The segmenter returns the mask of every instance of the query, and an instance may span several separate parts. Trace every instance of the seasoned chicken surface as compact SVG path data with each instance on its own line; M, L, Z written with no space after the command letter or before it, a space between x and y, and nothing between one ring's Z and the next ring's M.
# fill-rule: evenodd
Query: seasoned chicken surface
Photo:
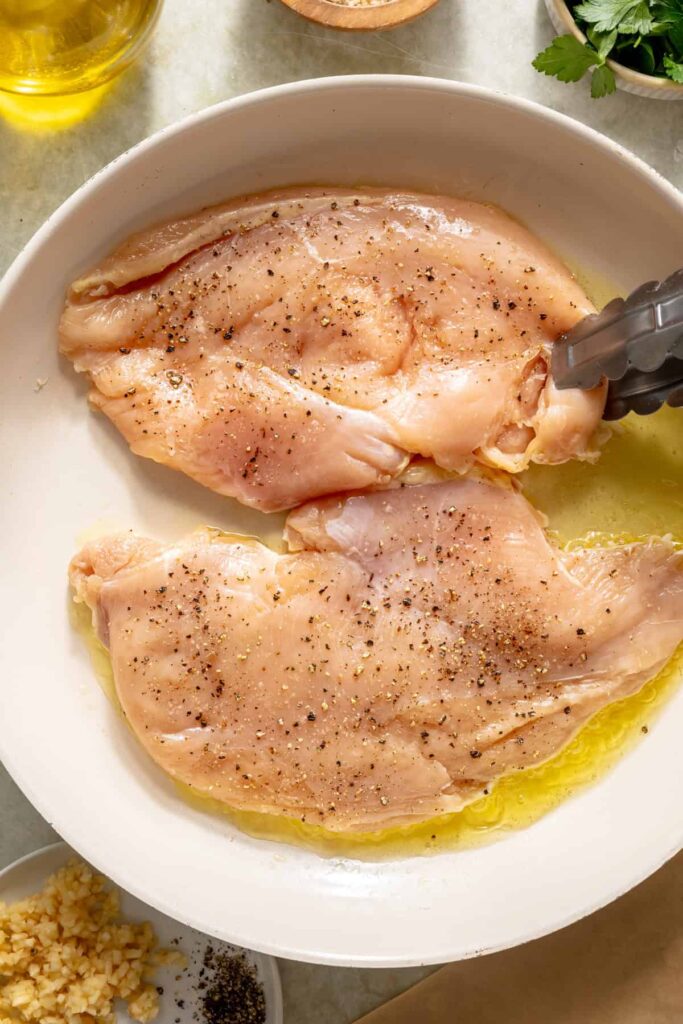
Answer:
M178 469L216 491L263 510L287 509L314 497L384 483L397 476L414 454L432 457L443 468L460 471L477 461L517 473L532 461L552 463L591 456L590 440L603 412L605 389L557 391L548 373L550 349L558 337L594 307L565 267L530 233L498 209L463 200L376 189L351 190L310 188L277 192L225 204L137 235L71 288L61 322L61 351L92 381L91 402L114 422L135 452Z
M117 692L128 722L151 757L172 776L233 807L294 816L340 831L376 829L458 810L506 773L534 766L556 753L585 721L604 705L634 692L666 663L683 637L683 556L667 541L561 551L548 540L534 510L515 489L482 480L467 478L309 503L288 517L289 554L278 554L254 540L200 531L169 547L127 533L91 543L72 561L70 575L77 597L90 605L99 634L111 653Z

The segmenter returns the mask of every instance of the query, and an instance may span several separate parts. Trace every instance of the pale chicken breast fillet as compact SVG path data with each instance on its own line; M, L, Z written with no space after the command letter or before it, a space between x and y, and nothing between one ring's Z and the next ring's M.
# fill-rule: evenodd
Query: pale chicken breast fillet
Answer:
M148 753L170 775L232 807L292 816L339 831L377 829L458 810L506 774L539 764L557 752L586 720L602 707L637 690L663 667L683 638L683 554L667 541L561 551L549 541L532 506L513 488L464 478L311 503L290 515L287 527L290 554L278 554L256 541L202 530L169 547L127 533L88 544L71 564L70 575L77 597L90 605L99 635L111 652L116 689L128 723Z
M594 307L566 268L529 232L497 208L463 200L378 189L309 189L276 192L219 206L137 235L71 287L60 328L61 350L92 381L91 402L114 422L135 452L178 469L216 491L263 510L287 509L313 497L385 483L399 474L413 455L429 456L445 469L461 471L478 461L516 473L533 461L553 463L592 456L591 438L603 412L605 389L557 391L548 373L550 350L557 338Z

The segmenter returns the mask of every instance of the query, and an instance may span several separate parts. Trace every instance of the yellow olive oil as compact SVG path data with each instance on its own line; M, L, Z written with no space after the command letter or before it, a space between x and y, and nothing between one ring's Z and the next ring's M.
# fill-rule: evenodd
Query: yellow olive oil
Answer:
M92 614L89 608L85 603L72 601L69 610L71 625L80 633L87 648L95 674L105 694L115 709L125 720L125 716L121 707L115 685L112 665L109 652L99 639L92 623Z
M133 60L148 37L161 6L161 0L0 0L0 90L35 96L57 96L94 89L115 76Z
M676 539L683 539L683 421L681 412L666 406L651 417L630 416L614 425L612 436L595 463L570 462L558 467L533 466L522 478L525 495L538 508L547 515L550 527L563 544L592 533L638 536L662 536L670 534Z
M680 679L683 651L678 654L659 676L644 686L639 693L605 708L593 717L557 756L533 769L508 775L497 782L489 795L479 798L461 811L421 823L378 831L338 835L319 826L273 815L233 810L184 784L175 784L183 798L198 809L226 816L244 831L256 837L308 847L322 854L374 861L435 853L484 845L502 838L510 831L529 826L569 797L594 782L614 765L636 740L643 738L655 714Z

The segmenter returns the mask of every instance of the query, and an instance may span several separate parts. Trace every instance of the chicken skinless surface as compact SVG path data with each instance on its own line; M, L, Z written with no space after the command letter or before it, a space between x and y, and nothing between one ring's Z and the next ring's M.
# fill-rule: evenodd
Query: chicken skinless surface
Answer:
M149 755L170 775L232 807L296 817L338 831L374 830L454 811L488 790L500 776L534 766L554 755L598 709L637 690L663 667L683 638L683 555L667 540L561 551L546 537L538 515L516 488L483 479L464 478L309 503L289 516L286 532L290 553L280 555L259 542L203 529L169 547L128 533L89 543L72 562L70 576L77 597L89 604L100 637L111 653L116 690L129 724Z
M92 381L91 402L114 422L135 453L180 470L209 488L266 511L290 508L314 497L385 483L398 475L413 455L431 456L443 469L463 471L477 461L515 473L533 461L551 463L594 456L591 439L604 411L605 389L557 391L548 372L554 341L594 308L565 266L532 234L499 209L470 201L380 189L297 188L234 201L138 234L72 285L60 326L61 351Z

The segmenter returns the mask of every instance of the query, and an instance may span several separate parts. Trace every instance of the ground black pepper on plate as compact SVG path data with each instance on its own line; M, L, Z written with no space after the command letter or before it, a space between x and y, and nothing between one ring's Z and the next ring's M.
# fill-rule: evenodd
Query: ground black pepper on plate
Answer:
M202 989L199 1001L202 1010L201 1021L207 1024L266 1024L266 1004L263 988L257 977L255 968L247 960L245 955L219 952L209 945L205 952L203 962L204 969L201 973L203 980L198 987Z

